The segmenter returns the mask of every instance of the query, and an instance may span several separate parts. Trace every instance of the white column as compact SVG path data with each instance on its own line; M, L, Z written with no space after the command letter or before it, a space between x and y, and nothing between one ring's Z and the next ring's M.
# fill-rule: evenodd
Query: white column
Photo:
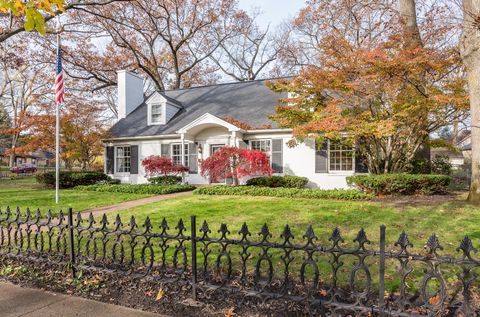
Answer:
M185 136L182 132L181 137L181 161L183 166L185 166L185 152L184 148L185 142ZM182 183L185 183L185 173L182 173Z
M238 147L237 142L237 135L236 131L231 131L231 135L230 146Z
M185 136L182 132L181 137L181 153L182 161L181 159L182 165L185 165L185 152L184 148L185 142Z

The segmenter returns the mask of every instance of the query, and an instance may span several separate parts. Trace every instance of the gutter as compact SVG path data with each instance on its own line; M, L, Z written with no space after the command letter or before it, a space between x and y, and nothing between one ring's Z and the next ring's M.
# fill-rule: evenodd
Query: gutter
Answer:
M103 143L107 143L117 141L143 140L147 140L170 139L178 139L181 137L180 134L166 134L164 135L142 136L122 137L114 138L110 138L102 140ZM252 130L239 131L246 135L256 134L263 133L261 134L276 133L290 133L294 130L290 129L256 129Z
M285 129L278 128L280 129L261 129L247 130L243 133L245 134L249 134L266 133L292 133L293 129L287 128L283 128Z
M163 135L143 136L122 137L121 137L105 139L102 140L103 143L106 143L114 141L120 141L139 140L148 140L167 139L171 139L180 138L180 134L167 134Z

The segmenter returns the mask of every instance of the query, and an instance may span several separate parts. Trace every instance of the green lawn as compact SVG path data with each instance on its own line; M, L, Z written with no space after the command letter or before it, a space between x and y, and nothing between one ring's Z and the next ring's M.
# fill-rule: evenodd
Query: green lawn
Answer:
M268 223L272 236L271 241L282 242L280 236L285 224L289 224L295 237L294 243L302 245L306 242L302 238L308 225L312 224L320 243L325 246L331 245L328 239L333 229L338 226L345 240L344 247L356 247L353 241L360 228L364 228L372 244L368 247L378 250L379 228L381 224L387 225L387 250L392 250L402 230L406 231L415 248L409 251L424 254L423 246L433 232L440 236L440 243L446 249L438 253L461 256L455 251L466 233L474 240L474 245L478 246L480 242L480 208L466 203L460 200L440 203L429 202L417 203L417 207L408 207L408 203L399 208L388 202L358 202L345 201L232 196L210 196L196 195L186 197L180 197L123 211L120 214L124 223L128 222L130 215L136 217L139 230L143 230L142 221L149 215L154 228L154 232L158 232L163 216L167 219L170 229L169 234L177 233L174 228L180 218L184 220L187 230L184 234L190 235L190 215L197 215L197 230L201 228L203 220L207 219L212 232L211 236L219 237L218 229L222 223L226 223L231 233L230 238L239 238L238 232L244 222L248 223L252 241L259 241L258 233L264 223ZM399 290L398 261L387 260L386 281L387 290ZM343 264L339 271L339 284L347 285L351 270L358 258L351 256L345 256L341 258ZM423 272L428 268L422 261L409 264L415 268L408 282L412 292L418 290ZM331 277L330 256L316 256L321 276L327 280ZM290 265L291 273L298 278L300 268L305 252L296 251L291 254L295 259ZM283 273L282 250L269 250L277 274ZM250 255L248 271L253 272L258 257L262 252L260 248L253 247L249 249ZM372 257L365 261L369 264L373 287L377 287L378 265ZM450 283L455 283L459 268L441 266ZM214 268L220 248L218 244L210 246L209 267ZM241 247L230 246L229 249L235 268L240 262ZM160 261L161 254L158 246L159 240L154 239L155 261ZM172 260L174 242L167 252L167 263ZM141 241L137 240L137 260L140 256ZM200 251L198 257L199 266L204 262ZM307 267L307 276L312 277L312 268ZM262 262L263 272L267 271L266 262ZM363 282L360 277L355 284L360 286ZM115 215L109 215L111 224ZM435 289L435 285L429 285L429 289Z
M414 244L422 248L431 233L436 233L446 249L452 250L456 248L465 234L480 243L480 208L461 201L455 201L438 204L432 203L417 207L407 207L397 208L384 203L374 202L357 202L345 201L232 196L213 196L193 195L195 196L181 197L130 209L121 212L122 219L126 221L133 214L139 222L149 216L156 229L164 216L172 228L181 217L188 227L191 215L197 215L197 228L206 219L215 235L221 223L226 223L232 233L237 233L244 221L247 223L254 238L264 223L268 224L274 238L278 238L285 224L289 224L297 239L302 237L309 223L313 225L315 232L322 242L327 243L330 234L337 225L348 242L352 241L360 228L364 228L371 241L376 243L379 236L379 226L384 223L387 227L387 243L393 245L401 231L405 230Z
M56 210L55 199L55 190L43 188L37 184L33 177L20 177L14 180L6 179L0 179L0 207L3 211L8 205L12 208L20 207L24 211L27 207L31 209L40 208L45 214L48 209ZM64 210L70 206L76 211L82 211L92 208L110 205L140 198L146 197L149 195L129 194L92 192L71 190L60 190L60 201L59 208Z
M230 238L238 238L237 233L244 222L248 223L252 241L259 241L258 233L265 222L273 235L271 241L282 242L280 235L285 225L289 224L295 237L292 242L299 245L306 243L302 238L308 225L312 224L320 243L326 246L330 245L328 238L335 227L339 227L345 240L345 247L355 247L353 240L360 228L365 228L368 237L372 242L371 248L378 249L379 228L381 224L387 225L387 251L392 248L402 230L406 231L415 247L413 251L422 254L424 244L434 231L440 238L440 242L445 249L441 254L447 253L457 255L455 250L459 245L464 235L469 235L477 247L480 243L480 208L466 203L462 200L431 200L421 201L413 197L400 203L396 202L349 201L258 197L193 195L180 197L125 210L120 213L124 224L128 224L130 216L135 216L139 230L144 230L143 223L146 217L150 217L155 232L160 232L159 227L163 218L167 219L170 228L169 233L176 234L175 226L180 218L184 220L187 230L183 233L190 235L190 215L197 215L197 228L200 229L204 220L208 220L213 236L220 237L217 231L222 223L226 223L231 233ZM30 177L13 181L0 181L0 204L4 209L5 205L26 207L54 208L54 191L39 188ZM78 211L98 206L107 205L142 197L143 195L61 190L62 207L71 206ZM387 261L387 289L398 290L398 261ZM350 271L357 259L352 256L346 256L341 258L344 264L339 270L339 282L345 286L348 282ZM413 291L418 289L426 265L417 262L409 284ZM318 257L319 268L322 278L328 279L331 273L329 261L332 257L327 255ZM305 253L296 251L291 254L296 258L291 264L291 271L297 278ZM282 250L270 250L276 274L281 274L283 265L281 260ZM257 260L262 251L257 247L251 247L250 252L248 271L253 272ZM140 259L145 239L136 237L134 250L136 261ZM369 258L373 286L376 286L378 273L375 259ZM152 239L156 262L161 261L160 238ZM240 247L230 246L229 250L235 265L238 269ZM220 251L220 245L211 245L210 266L214 268L216 257ZM170 240L167 252L167 262L171 264L176 243ZM456 280L457 269L445 268L446 276L453 284ZM132 252L127 237L124 237L125 256ZM115 214L108 214L110 227L113 226ZM198 256L199 266L203 263L200 244ZM114 240L110 238L107 247L110 254ZM101 248L101 233L96 238L97 247ZM262 262L262 272L267 271L266 262ZM307 276L312 277L312 268L307 268ZM185 245L188 255L190 245L187 241ZM84 248L87 237L81 242ZM144 255L149 259L149 251ZM223 256L222 263L226 260Z

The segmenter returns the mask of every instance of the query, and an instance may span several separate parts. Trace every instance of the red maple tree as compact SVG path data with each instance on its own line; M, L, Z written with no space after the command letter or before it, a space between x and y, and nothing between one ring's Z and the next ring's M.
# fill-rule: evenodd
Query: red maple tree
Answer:
M180 174L184 172L188 172L188 168L182 165L173 163L171 158L163 156L153 155L144 159L141 164L145 169L148 176L152 176L163 175L165 176L170 175L176 175Z
M217 182L227 178L232 178L234 187L239 184L239 178L247 176L271 175L272 171L267 155L263 152L258 150L242 149L227 146L222 148L206 159L201 161L201 176L208 177L210 182Z

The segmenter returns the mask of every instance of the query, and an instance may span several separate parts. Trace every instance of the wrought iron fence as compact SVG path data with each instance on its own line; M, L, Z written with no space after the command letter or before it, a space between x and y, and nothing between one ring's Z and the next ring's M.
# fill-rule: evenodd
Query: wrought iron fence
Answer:
M54 217L50 211L43 217L39 211L22 213L19 209L0 211L0 256L69 264L75 275L78 269L99 270L189 285L193 298L200 301L218 298L238 299L238 305L294 303L304 306L310 313L333 316L480 316L480 288L479 281L480 259L474 257L475 249L470 238L466 237L460 243L456 255L445 255L437 235L430 236L422 251L414 248L404 231L393 245L387 246L385 226L380 227L377 243L372 244L362 228L352 242L346 242L338 229L334 229L327 242L315 234L313 226L309 226L301 237L294 237L294 231L287 225L276 238L266 224L255 236L245 223L236 233L223 223L215 234L205 220L197 231L197 217L192 216L188 225L181 220L171 229L165 218L156 229L148 217L139 225L133 216L124 224L118 214L111 225L105 215L98 221L91 215L86 219L78 212L75 216L70 208L66 215L61 212Z

